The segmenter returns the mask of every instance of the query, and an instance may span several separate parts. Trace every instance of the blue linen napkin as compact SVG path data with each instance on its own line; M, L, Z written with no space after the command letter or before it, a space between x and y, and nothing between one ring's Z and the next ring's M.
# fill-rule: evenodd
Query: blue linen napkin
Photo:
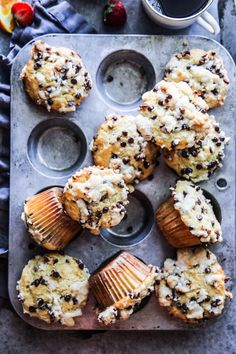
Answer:
M10 77L10 70L15 57L21 48L29 41L41 35L52 33L95 33L95 31L81 15L75 11L72 6L65 1L60 3L56 0L38 0L33 3L35 14L34 20L32 24L26 28L16 27L12 36L10 46L10 52L6 57L0 54L0 70L4 70L7 74L9 80ZM0 170L0 255L7 252L8 238L8 211L9 189L9 159L10 155L9 148L9 136L10 114L10 85L0 83Z

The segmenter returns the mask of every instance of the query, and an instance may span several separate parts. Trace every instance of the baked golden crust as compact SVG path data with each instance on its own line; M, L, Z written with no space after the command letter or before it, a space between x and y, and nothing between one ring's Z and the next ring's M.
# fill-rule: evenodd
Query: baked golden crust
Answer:
M100 233L100 228L108 228L119 224L125 215L125 207L128 203L128 189L121 174L115 172L111 169L95 166L82 169L70 178L64 189L64 204L67 214L74 220L79 222L82 227L89 229L91 233L98 234Z
M59 322L66 326L72 326L75 324L74 317L82 316L82 309L87 303L89 288L88 284L89 272L81 261L69 256L65 256L58 253L52 253L41 256L37 256L33 259L29 261L27 265L23 269L21 277L17 284L18 298L22 304L24 312L28 314L32 317L36 317L48 323Z
M137 128L136 117L127 115L125 116L115 114L111 114L106 117L105 122L100 126L96 135L91 145L91 149L93 153L93 157L95 164L101 166L118 170L124 177L125 183L130 184L145 179L152 173L156 165L156 161L159 150L157 147L152 144L145 141L145 140L139 132Z
M214 124L214 129L211 129L206 136L195 142L194 146L190 148L185 149L181 150L175 149L171 150L163 149L163 154L165 163L171 168L180 176L185 178L191 180L196 183L208 179L218 168L222 167L222 162L225 156L224 152L225 146L229 143L229 138L226 137L224 132L220 128L218 124Z
M222 242L222 233L220 224L216 218L210 201L206 199L200 187L195 185L190 182L181 180L176 183L175 188L171 188L172 192L171 197L160 206L157 211L157 221L160 228L166 238L171 245L178 248L187 247L204 243L211 243Z
M182 149L193 146L196 139L206 135L211 128L214 121L214 117L207 114L208 106L203 99L196 95L192 90L189 85L184 82L175 83L175 82L160 81L151 91L147 92L143 95L143 103L140 107L141 116L143 116L147 119L138 121L138 129L147 141L152 140L155 144L160 146L169 150L174 148L178 149Z
M46 107L48 111L56 111L64 113L74 111L76 108L88 94L92 87L91 79L80 57L77 53L70 49L62 47L52 47L40 40L35 42L32 48L32 57L26 64L22 71L21 78L23 80L26 91L33 101L38 104Z
M221 314L224 308L226 299L231 299L232 295L225 287L225 282L227 278L223 270L217 260L216 256L206 248L200 247L196 248L186 248L177 250L177 260L171 259L167 259L162 270L157 277L156 294L158 298L160 305L167 308L168 312L172 315L189 323L197 323L202 320L217 316Z
M35 242L41 246L49 250L57 250L62 249L78 234L81 229L80 225L65 214L63 207L63 188L57 187L53 187L26 199L24 206L24 211L22 214L22 218L27 228Z
M97 300L99 306L98 315L98 321L104 325L108 325L116 322L117 319L127 320L134 311L144 298L150 294L154 289L154 285L156 277L156 267L150 265L148 266L134 256L127 252L123 251L107 264L96 272L90 279L90 286L93 293Z
M210 108L218 107L223 105L228 92L229 82L227 72L220 57L219 58L215 50L211 50L207 52L201 49L193 49L174 54L166 66L165 75L165 80L179 82L183 81L187 82L194 91L205 100Z

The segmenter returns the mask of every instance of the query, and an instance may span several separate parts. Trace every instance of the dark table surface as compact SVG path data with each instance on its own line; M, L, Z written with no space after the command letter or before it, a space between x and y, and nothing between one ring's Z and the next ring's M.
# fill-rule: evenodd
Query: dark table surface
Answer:
M126 332L107 332L95 334L74 332L64 333L57 333L41 331L29 326L20 319L15 313L7 299L7 294L4 286L0 283L0 326L1 330L0 339L0 354L51 353L63 354L68 353L92 354L145 353L149 354L154 353L192 353L216 354L225 353L236 353L236 299L232 301L229 311L218 321L209 327L202 330L183 332ZM139 0L124 0L128 14L128 22L123 28L117 31L111 30L104 26L102 22L102 11L104 0L68 0L72 5L93 24L99 33L121 33L126 34L130 33L147 34L172 34L173 32L161 28L152 23L144 13ZM208 33L197 24L187 29L175 32L175 34L198 34L217 39L226 47L236 61L236 13L234 0L220 0L217 7L217 0L212 6L210 11L215 17L219 17L222 32L216 38ZM10 36L1 32L0 37L0 53L8 53ZM7 264L3 260L0 264L0 271L5 274L6 282ZM5 79L0 67L0 80Z

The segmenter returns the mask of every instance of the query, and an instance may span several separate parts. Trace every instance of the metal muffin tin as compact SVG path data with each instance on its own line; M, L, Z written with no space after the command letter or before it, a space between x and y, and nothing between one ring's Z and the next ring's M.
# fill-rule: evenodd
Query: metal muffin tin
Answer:
M216 172L208 181L201 184L203 188L214 196L220 205L222 215L223 243L210 247L218 256L227 274L233 279L234 273L235 203L235 96L236 89L235 78L235 67L232 59L226 50L218 43L207 38L194 36L96 35L49 35L41 38L51 45L68 47L80 53L93 79L93 88L89 96L74 113L65 114L51 113L33 103L26 94L19 76L24 65L30 57L31 43L27 44L18 55L12 68L11 119L11 170L10 193L9 294L15 310L25 321L38 328L54 330L68 329L58 324L49 325L22 313L22 305L18 302L15 287L24 266L35 254L48 252L37 246L34 247L21 219L24 201L27 197L51 186L64 186L69 176L79 169L93 164L89 148L89 144L106 114L114 112L120 113L137 114L142 93L150 88L163 77L164 68L171 55L176 51L197 47L207 50L214 48L223 59L231 81L229 93L224 106L211 111L231 139L230 144L226 149L226 155L223 168ZM165 258L175 255L175 250L170 247L158 229L155 222L155 209L169 196L169 187L175 184L177 177L161 160L152 178L142 182L137 186L137 191L130 196L131 202L128 208L128 218L116 228L102 232L103 237L94 236L85 230L65 249L65 253L82 259L92 273L101 263L118 251L120 246L126 246L133 254L149 263L161 266ZM119 321L107 329L114 330L160 330L189 329L188 325L170 317L165 309L160 307L154 293L147 304L127 321ZM101 330L105 328L96 321L95 310L95 301L91 295L82 317L77 318L74 330ZM210 320L207 325L215 322ZM227 285L232 289L232 284Z

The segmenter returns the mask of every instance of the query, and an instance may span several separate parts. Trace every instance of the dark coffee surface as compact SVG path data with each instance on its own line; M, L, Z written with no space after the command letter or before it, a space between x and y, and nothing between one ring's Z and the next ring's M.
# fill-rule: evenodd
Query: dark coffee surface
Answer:
M206 5L207 1L205 0L161 0L159 1L163 12L166 16L173 17L181 18L182 17L187 17L193 15L198 12Z

